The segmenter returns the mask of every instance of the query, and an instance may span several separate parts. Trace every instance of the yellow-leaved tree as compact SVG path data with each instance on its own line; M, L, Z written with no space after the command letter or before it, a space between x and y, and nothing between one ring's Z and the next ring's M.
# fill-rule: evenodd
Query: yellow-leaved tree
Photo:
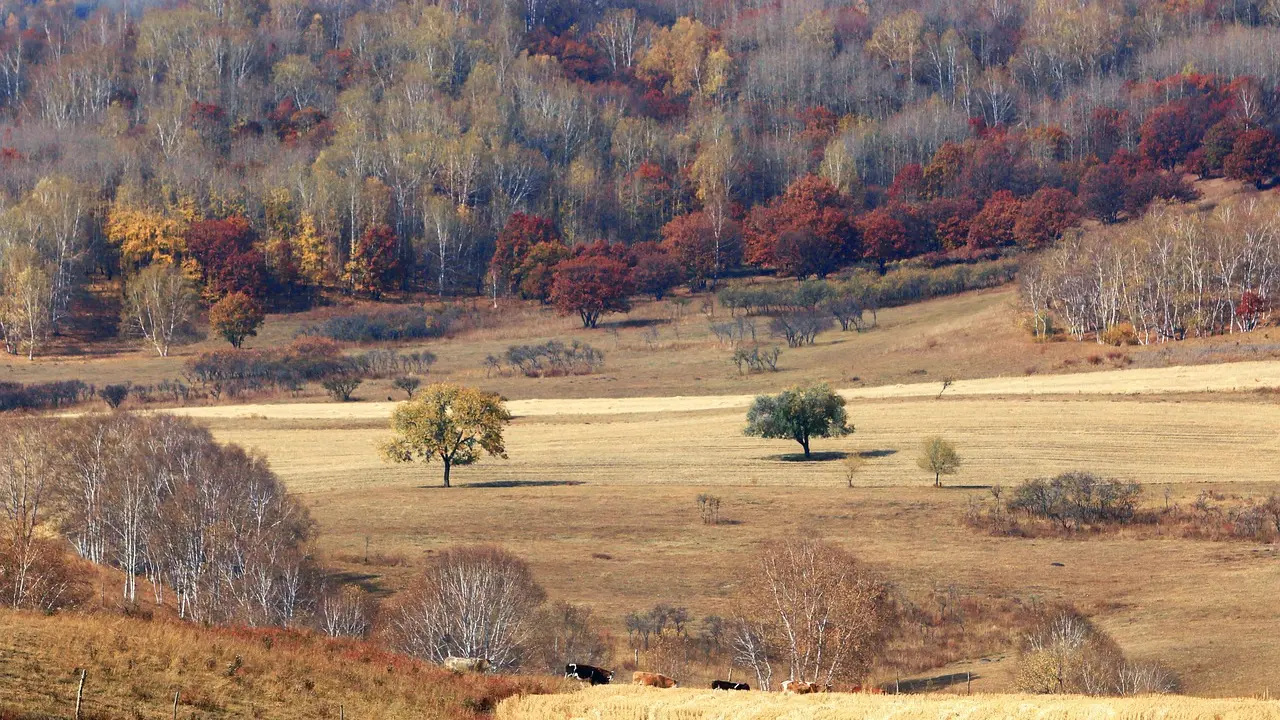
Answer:
M512 418L500 396L474 388L439 382L427 387L412 399L396 406L390 422L395 435L380 446L384 458L395 463L429 462L439 457L444 466L443 485L450 488L450 473L453 466L475 463L485 452L491 456L507 458L502 432Z
M128 206L117 203L109 211L106 226L106 234L109 241L119 249L122 262L126 267L139 268L149 264L161 262L179 264L185 249L184 231L187 223L162 212L145 208Z

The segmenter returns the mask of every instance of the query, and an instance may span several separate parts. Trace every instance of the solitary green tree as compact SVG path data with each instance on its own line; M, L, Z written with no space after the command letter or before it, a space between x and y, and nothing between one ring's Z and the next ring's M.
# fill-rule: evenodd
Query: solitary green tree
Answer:
M466 465L477 461L484 454L506 458L503 429L512 418L499 396L473 388L444 383L428 385L411 400L397 405L391 418L395 435L381 446L382 455L388 460L396 463L417 461L428 462L438 457L444 465L443 487L450 487L450 470L455 465Z
M744 431L745 435L773 439L793 439L801 445L806 459L810 459L810 438L815 437L839 437L853 433L853 427L848 425L844 399L825 384L793 387L775 396L760 395L756 398L747 415L747 426Z
M921 454L917 460L919 468L935 475L935 487L941 487L941 476L955 474L961 465L961 459L953 445L939 436L930 436L923 441Z

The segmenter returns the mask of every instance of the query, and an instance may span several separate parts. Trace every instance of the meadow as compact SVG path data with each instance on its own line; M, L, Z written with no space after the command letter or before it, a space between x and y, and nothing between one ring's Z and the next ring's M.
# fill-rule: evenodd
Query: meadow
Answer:
M1084 697L1058 696L975 695L970 697L909 697L849 694L790 696L752 692L714 692L703 690L656 690L645 688L595 688L570 695L536 696L504 700L497 709L496 720L546 720L552 718L591 718L595 720L706 720L725 718L743 720L812 720L858 717L891 718L895 720L917 720L960 717L969 720L1001 720L1012 717L1060 720L1083 720L1104 717L1113 720L1145 720L1158 717L1167 720L1189 720L1208 717L1218 720L1271 720L1280 716L1280 702L1253 700L1203 700L1180 697L1152 697L1100 700Z
M662 602L686 606L694 617L731 612L737 584L761 544L791 533L813 533L845 546L893 581L918 605L964 598L976 603L1072 603L1098 623L1136 660L1161 660L1181 676L1186 693L1217 696L1264 694L1280 686L1280 620L1270 608L1280 581L1280 558L1272 545L1194 541L1160 530L1078 538L1003 539L975 532L962 519L971 499L990 497L990 488L1071 469L1143 481L1148 503L1191 503L1202 491L1251 496L1268 494L1280 469L1279 413L1270 389L1280 385L1280 366L1266 328L1244 336L1165 347L1110 348L1089 343L1034 343L1015 321L1013 289L1003 288L881 311L879 328L865 333L824 333L812 347L784 351L781 372L740 376L699 314L672 323L666 303L647 303L613 326L587 333L542 308L524 307L449 339L422 344L441 358L426 379L477 384L507 396L516 419L506 433L509 457L455 470L455 489L440 489L439 466L388 466L377 456L376 443L386 436L392 389L372 380L358 390L359 403L330 403L314 397L270 397L177 409L208 423L218 438L256 449L306 503L318 524L318 550L344 576L385 597L404 585L432 552L457 543L498 543L526 558L551 597L589 605L614 636L615 664L632 659L622 618ZM744 412L753 394L816 378L846 394L854 435L814 444L823 461L795 462L798 444L743 437ZM482 360L513 342L579 338L606 350L605 369L594 375L533 379L484 372ZM975 692L1009 692L1016 662L1009 629L976 615L983 641L935 652L946 664L904 679L882 670L875 680L950 678L967 672ZM5 371L22 379L160 377L178 372L184 356L162 359L125 353L11 366ZM939 489L914 465L920 441L937 433L956 443L965 465ZM274 317L256 343L286 342L305 317ZM703 524L695 499L704 492L721 498L722 524ZM867 459L849 487L841 458L854 452ZM700 669L697 683L727 673L728 667Z

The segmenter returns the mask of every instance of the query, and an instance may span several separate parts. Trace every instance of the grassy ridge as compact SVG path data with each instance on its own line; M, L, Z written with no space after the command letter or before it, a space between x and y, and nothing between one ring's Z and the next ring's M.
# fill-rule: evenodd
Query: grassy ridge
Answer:
M0 610L0 718L72 717L80 667L88 670L84 696L85 718L171 718L174 692L180 692L178 717L338 718L341 707L346 717L475 720L488 716L499 700L514 694L564 689L562 681L546 678L457 675L436 666L381 651L364 642L332 640L305 633L278 630L208 629L172 621L149 621L104 614L47 616Z
M1153 696L1133 698L1100 698L1077 696L980 695L968 696L886 696L842 693L798 696L756 692L718 692L694 689L660 690L630 686L588 688L578 693L510 698L499 704L496 720L558 720L569 718L608 720L807 720L846 718L891 718L895 720L939 720L957 718L968 720L1005 720L1015 718L1034 718L1038 720L1241 720L1273 720L1280 717L1280 702L1248 699L1213 700L1178 696Z

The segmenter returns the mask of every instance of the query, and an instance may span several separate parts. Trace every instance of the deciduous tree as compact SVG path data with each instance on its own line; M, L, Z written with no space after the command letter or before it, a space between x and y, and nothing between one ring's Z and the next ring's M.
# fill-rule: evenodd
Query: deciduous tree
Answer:
M917 465L923 470L935 475L935 487L941 487L941 476L950 475L958 471L962 461L953 444L938 436L932 436L925 439L922 445L921 453L917 460Z
M209 322L212 330L220 335L235 348L240 348L247 337L255 336L265 319L265 314L258 302L244 292L238 292L225 295L209 309Z
M552 302L562 314L578 314L585 328L595 328L602 314L614 312L630 312L630 296L634 290L630 270L625 264L611 258L586 256L561 262L556 268L550 298Z
M180 270L167 263L155 263L144 268L126 282L125 299L122 311L122 320L127 328L148 341L161 357L167 357L171 346L194 336L193 322L198 312L198 294L191 280Z
M773 439L792 439L802 446L806 460L810 458L810 440L815 437L840 437L853 433L853 427L848 425L844 399L824 384L797 386L774 396L758 395L747 414L747 426L744 430L745 435Z
M431 384L418 392L414 398L398 405L393 412L391 423L395 435L381 446L382 455L390 461L400 463L417 461L426 462L438 459L443 463L443 486L449 487L452 466L473 464L484 454L506 458L503 431L512 418L500 397L477 389L444 383Z

